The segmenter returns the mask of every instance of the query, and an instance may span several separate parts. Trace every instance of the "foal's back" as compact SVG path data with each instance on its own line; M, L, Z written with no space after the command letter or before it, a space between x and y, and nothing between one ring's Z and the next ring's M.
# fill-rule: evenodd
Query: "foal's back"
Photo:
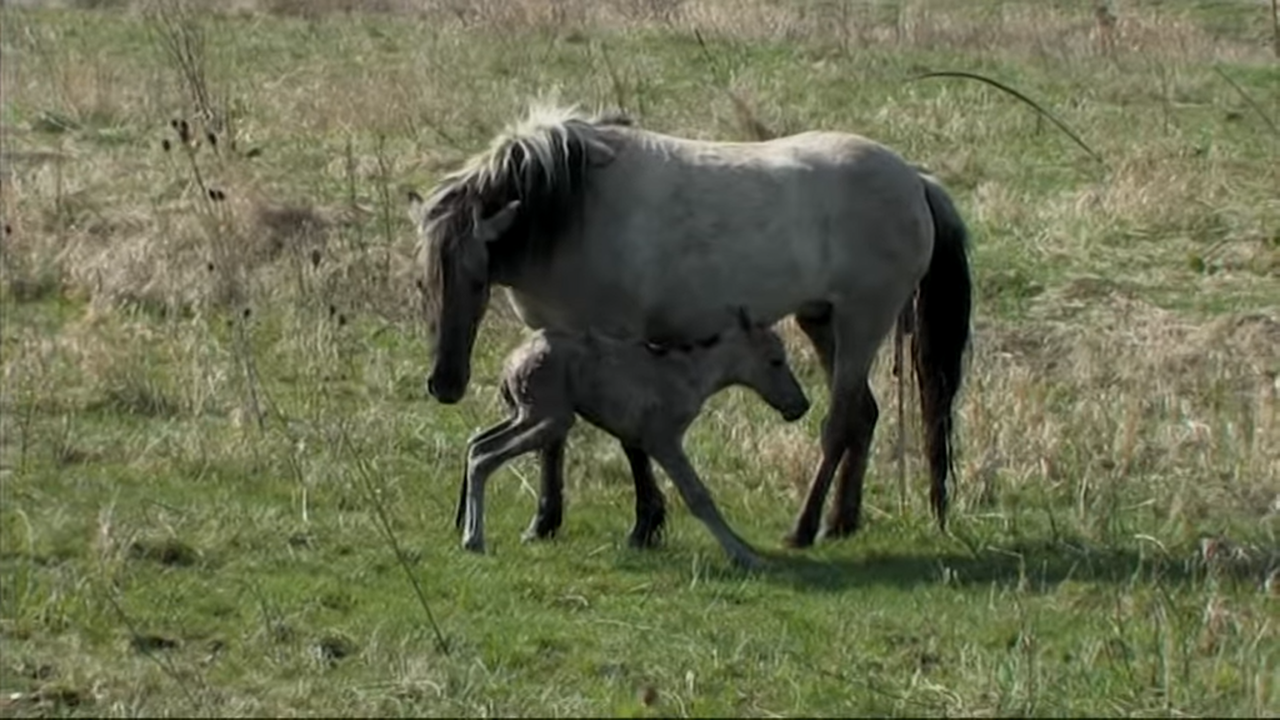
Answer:
M684 376L679 358L653 353L641 343L542 329L535 334L508 360L504 381L517 406L534 413L573 413L625 440L639 437L655 413L678 421L695 409L699 398L693 397L694 389Z

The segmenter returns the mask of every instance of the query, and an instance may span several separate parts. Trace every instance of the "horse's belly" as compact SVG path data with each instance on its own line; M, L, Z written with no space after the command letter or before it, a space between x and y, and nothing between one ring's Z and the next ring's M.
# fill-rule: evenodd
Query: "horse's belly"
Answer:
M821 263L794 254L764 253L757 254L726 252L687 268L673 268L655 278L648 323L678 334L690 334L695 341L713 334L736 320L738 308L745 309L753 320L772 323L794 312L803 305L828 300L829 283Z

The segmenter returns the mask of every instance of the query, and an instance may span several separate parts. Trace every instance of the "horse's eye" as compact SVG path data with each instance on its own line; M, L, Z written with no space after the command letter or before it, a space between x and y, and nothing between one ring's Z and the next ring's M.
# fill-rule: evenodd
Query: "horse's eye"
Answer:
M784 361L781 359L774 359L770 361L770 365L775 368L779 368L784 365Z

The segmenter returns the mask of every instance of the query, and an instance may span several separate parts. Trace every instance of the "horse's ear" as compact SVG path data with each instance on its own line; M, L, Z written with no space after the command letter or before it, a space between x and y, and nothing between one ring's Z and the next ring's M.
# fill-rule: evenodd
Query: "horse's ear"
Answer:
M521 204L521 200L513 200L496 213L488 218L480 219L478 207L472 211L475 218L475 233L477 238L485 242L491 242L500 238L508 231L515 220Z
M409 190L407 195L408 203L408 214L415 227L420 227L425 213L425 204L424 200L420 194L413 190Z
M740 326L742 330L751 330L752 324L745 306L740 306L736 308L736 315Z

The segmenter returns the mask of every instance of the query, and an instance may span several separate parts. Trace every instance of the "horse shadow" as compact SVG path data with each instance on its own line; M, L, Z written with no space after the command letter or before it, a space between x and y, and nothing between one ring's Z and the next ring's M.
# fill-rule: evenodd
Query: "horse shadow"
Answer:
M1164 557L1152 557L1133 549L1085 548L1048 540L1030 540L1001 547L974 551L946 551L933 553L880 551L854 557L813 558L793 553L772 552L768 554L769 569L761 574L767 581L807 590L832 592L877 585L906 589L941 585L964 586L1014 586L1033 591L1050 588L1068 580L1116 584L1128 582L1137 577L1159 577L1168 581L1185 582L1196 575L1195 563Z
M760 551L768 567L748 574L725 562L707 563L699 572L704 579L734 582L749 576L767 583L781 585L808 592L837 592L874 586L888 586L905 589L944 585L955 587L991 586L1015 587L1025 592L1049 592L1065 581L1125 585L1136 581L1186 584L1212 576L1224 581L1253 582L1265 576L1278 558L1258 556L1229 563L1208 563L1196 552L1163 551L1138 547L1100 546L1076 540L1033 538L982 547L935 551L919 550L870 550L853 555L814 557L801 551L781 550ZM832 547L831 555L841 551Z

